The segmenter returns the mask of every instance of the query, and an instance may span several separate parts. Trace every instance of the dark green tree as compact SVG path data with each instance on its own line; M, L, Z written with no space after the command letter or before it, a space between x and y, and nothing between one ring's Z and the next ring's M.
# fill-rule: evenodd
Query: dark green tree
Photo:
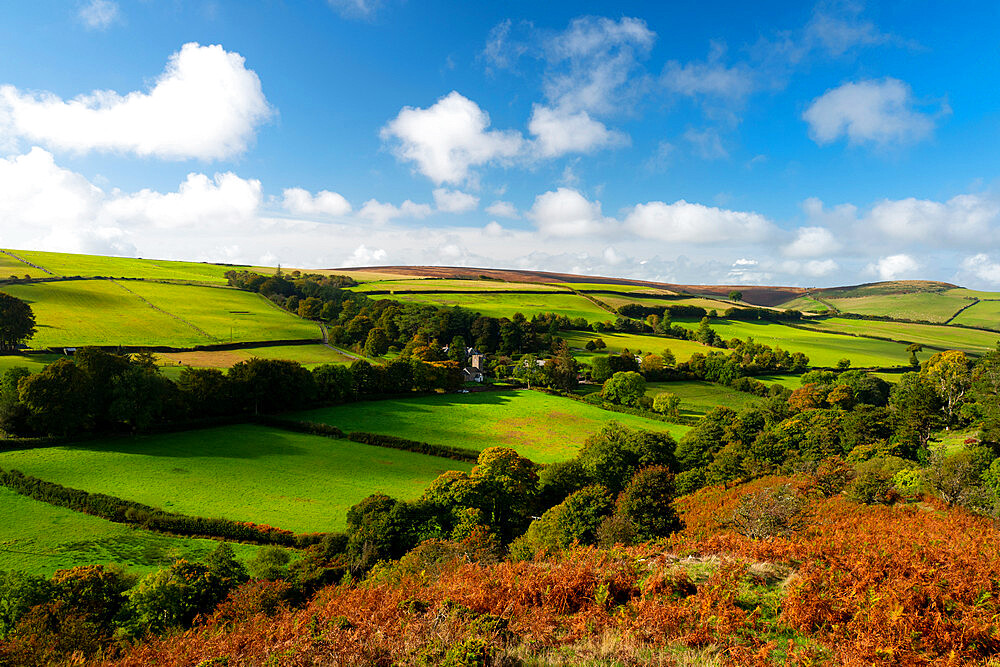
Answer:
M36 322L33 312L28 303L14 296L0 292L0 351L12 351L32 337L36 331Z

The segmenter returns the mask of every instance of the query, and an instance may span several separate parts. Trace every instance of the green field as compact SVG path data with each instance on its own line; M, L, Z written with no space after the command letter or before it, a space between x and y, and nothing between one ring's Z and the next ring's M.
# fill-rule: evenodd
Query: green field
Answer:
M974 298L988 300L1000 300L1000 292L991 292L981 291L964 288L953 288L955 289L946 290L945 293L950 295L968 298Z
M233 350L157 353L158 362L164 375L176 379L184 367L226 369L239 362L248 360L254 357L266 359L275 359L297 361L307 368L311 369L319 365L335 363L350 364L355 360L322 344L304 345L262 346ZM0 357L0 365L4 358Z
M143 259L21 250L12 250L13 253L57 276L84 276L119 277L193 281L226 284L225 271L246 269L271 274L275 269L268 268L179 261ZM0 270L0 276L6 275Z
M551 285L536 283L518 283L495 280L460 280L438 279L422 279L420 280L391 280L367 282L348 289L358 292L366 292L383 290L411 292L416 291L426 291L457 290L473 292L492 291L530 291L556 293L568 293L568 291Z
M789 352L802 352L808 356L812 367L833 367L842 358L850 358L853 367L886 366L907 365L909 357L904 344L885 341L826 333L820 330L807 330L770 322L743 322L732 320L713 320L711 327L725 339L738 338L745 340L749 337L757 342L780 347ZM868 321L853 320L843 320L861 325L876 324ZM931 353L925 352L918 355L922 360L929 357ZM695 330L697 323L691 322L686 325Z
M829 310L829 306L825 303L808 295L795 298L790 301L780 304L780 309L793 310L797 310L805 312L816 312Z
M969 326L975 326L996 329L1000 329L1000 300L985 300L979 302L960 313L951 323Z
M425 397L362 402L298 413L294 418L331 424L345 431L366 431L393 435L432 443L480 450L493 446L508 446L536 462L545 463L567 459L574 456L587 437L601 428L604 423L614 420L631 427L670 432L677 439L686 431L686 427L630 415L611 412L574 400L531 391L507 391L439 395Z
M415 499L432 480L446 470L471 470L468 464L437 457L249 425L235 426L132 438L117 438L77 445L0 453L0 468L13 469L70 487L113 495L184 514L219 517L271 525L299 532L343 531L348 508L376 491L404 499Z
M372 295L373 299L390 299L402 302L420 303L446 307L460 306L487 316L511 318L515 313L520 312L528 318L535 314L554 312L570 318L583 318L590 322L613 320L617 316L601 308L584 297L571 294L551 294L541 293L537 295L525 294L451 294L424 293L418 294Z
M4 355L0 356L0 375L13 367L23 367L28 369L32 372L39 372L48 364L64 356L60 354L49 354L14 355Z
M592 296L615 308L634 303L644 306L655 307L679 306L684 305L701 307L709 311L714 310L722 312L729 308L737 308L746 307L730 302L698 297L672 298L659 299L646 297L634 298L621 295L597 292L589 292Z
M678 362L687 361L696 351L705 354L714 349L693 341L654 336L605 332L601 333L570 331L561 331L559 335L564 339L573 351L573 355L577 360L588 363L595 357L612 352L617 353L627 348L634 353L638 351L645 353L651 352L659 354L670 348ZM591 352L584 349L586 342L598 338L602 339L608 347L603 350Z
M1000 335L996 332L947 326L835 318L808 323L809 327L818 331L835 331L847 333L872 335L947 349L955 349L978 355L996 347ZM921 359L930 354L926 351L921 355Z
M174 537L148 532L24 497L0 486L0 570L20 570L49 577L55 570L90 564L119 564L143 573L168 566L177 558L201 560L219 545L215 540ZM245 561L257 550L256 546L232 543L237 557Z
M841 312L878 316L943 323L958 311L969 304L969 300L960 296L938 292L919 292L906 294L890 294L843 298L826 298L828 302L835 305Z
M35 314L38 331L28 344L33 348L91 345L166 345L183 347L229 341L231 327L234 341L320 338L318 326L282 311L256 294L234 290L185 285L139 282L141 281L73 280L69 281L6 286L5 291L28 302ZM140 295L162 310L151 307Z
M618 284L606 283L553 283L552 284L583 292L607 291L614 292L631 292L651 294L656 294L673 295L678 293L671 290L639 285Z
M5 280L11 277L22 279L26 277L37 278L47 277L49 274L18 260L5 253L0 253L0 280Z
M738 411L761 402L760 398L744 392L740 392L720 384L699 380L694 381L664 382L647 383L647 395L652 397L664 393L673 393L681 399L680 409L683 416L702 417L709 411L717 407L726 407Z

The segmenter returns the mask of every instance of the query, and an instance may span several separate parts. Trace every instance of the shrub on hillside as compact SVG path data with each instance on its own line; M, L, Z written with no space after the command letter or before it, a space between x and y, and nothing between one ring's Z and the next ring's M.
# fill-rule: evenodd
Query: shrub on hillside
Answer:
M744 495L735 509L729 522L737 532L751 539L763 539L786 536L801 529L805 523L805 506L801 497L788 484L777 487L772 487Z

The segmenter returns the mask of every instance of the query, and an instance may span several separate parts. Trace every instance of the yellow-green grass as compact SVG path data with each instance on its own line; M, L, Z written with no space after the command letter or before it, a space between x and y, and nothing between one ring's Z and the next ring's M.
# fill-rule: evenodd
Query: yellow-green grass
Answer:
M936 292L917 292L904 294L888 294L843 298L831 298L825 299L842 312L864 315L885 316L901 319L920 320L943 323L958 311L969 304L969 300L959 296Z
M975 290L964 288L954 288L944 292L945 294L967 298L973 298L989 300L1000 300L1000 292L992 292Z
M467 294L420 293L416 294L372 295L373 299L390 299L402 302L420 303L446 307L459 306L486 316L511 318L515 313L520 312L528 318L535 314L553 312L571 318L583 318L590 322L604 321L614 319L616 315L601 308L584 297L571 294L504 294L500 293L486 294L471 293Z
M513 291L525 291L559 293L569 293L567 290L549 285L536 283L523 283L487 280L460 280L438 279L425 279L421 280L392 280L365 282L349 290L364 293L374 291L384 290L410 292L415 291L430 291L453 290L474 292Z
M578 401L527 390L438 395L423 397L354 403L297 413L294 418L331 424L347 431L365 431L393 435L432 443L480 450L493 446L511 447L524 456L541 464L572 458L589 435L595 433L607 422L615 420L629 427L668 432L678 438L686 431L686 427L627 414L612 412Z
M957 324L995 329L1000 329L1000 300L984 300L976 303L959 314L951 321L951 324Z
M50 275L5 253L0 253L0 280L5 280L12 277L22 279L26 277L35 278L45 277Z
M664 382L647 383L647 395L653 397L665 393L673 393L681 399L680 408L682 416L700 417L716 407L724 407L739 411L747 407L760 403L760 398L744 392L740 392L720 384L696 380L692 381Z
M653 294L664 294L666 295L677 294L677 292L667 289L648 286L638 285L603 283L591 282L593 283L565 283L551 283L577 291L587 292L598 291L625 292L631 292Z
M175 352L156 354L163 371L169 377L178 376L184 367L226 369L239 362L253 358L274 359L297 361L307 368L334 363L350 364L355 360L338 351L321 344L303 345L259 346L234 350Z
M669 306L696 306L701 307L709 311L714 310L721 312L729 308L741 308L746 307L732 302L698 297L659 299L646 297L636 298L615 294L594 292L590 295L615 308L630 304L638 304L644 306L665 308Z
M443 471L472 469L469 464L443 458L251 425L237 425L219 428L92 442L80 445L0 453L0 469L14 469L74 488L104 493L180 513L267 524L299 532L319 532L344 530L347 509L372 493L383 493L403 499L414 499Z
M27 343L33 348L92 345L164 345L182 347L230 341L230 325L233 341L249 341L321 338L318 326L282 311L258 295L242 291L189 285L150 283L138 281L72 280L66 281L6 286L5 291L28 302L36 316L37 332Z
M201 560L219 545L219 541L176 537L148 532L21 496L4 487L0 487L0 570L19 570L48 577L56 570L91 564L120 564L139 574L167 567L176 559ZM245 561L257 551L257 546L231 543L238 558Z
M743 340L750 338L759 343L780 347L789 352L802 352L809 357L810 366L821 367L833 367L842 358L850 359L853 367L898 366L908 363L909 356L905 344L852 336L845 336L813 329L803 329L773 322L743 322L732 320L714 320L710 326L725 339L739 338ZM845 320L865 325L874 323L869 321ZM695 330L698 323L690 322L686 325ZM919 355L922 359L931 356L926 352Z
M410 280L431 279L426 276L419 275L384 271L360 269L331 268L333 269L298 269L304 273L316 273L324 275L344 275L349 276L359 282L366 282L388 280Z
M123 286L160 308L200 328L216 341L227 342L279 340L319 339L323 336L317 324L297 317L283 310L259 295L234 289L230 289L136 281L127 281Z
M12 368L19 367L26 368L32 372L39 372L48 364L58 359L64 355L44 353L46 354L24 354L0 355L0 375Z
M670 349L678 362L687 361L696 351L705 354L714 349L693 341L646 335L603 332L598 333L571 331L563 331L558 335L563 338L571 348L575 359L589 363L596 356L604 355L610 352L616 353L628 348L633 353L639 351L645 353L652 352L660 355L665 349ZM588 351L584 349L587 342L599 338L608 346L603 350Z
M178 280L219 283L226 283L224 275L227 271L247 269L263 273L274 273L274 268L226 265L207 263L74 254L27 250L11 250L14 254L58 276L91 276Z
M829 305L817 299L810 296L801 296L779 305L780 309L793 310L797 310L805 312L813 312L826 311L830 309Z
M792 390L798 389L802 384L800 375L787 375L770 374L754 376L755 379L767 385L780 385L788 388Z
M948 349L960 350L973 354L981 354L995 348L1000 336L997 332L939 325L833 318L810 322L808 326L817 331L842 332L860 335L872 335L910 343L916 343ZM922 358L927 356L926 352Z

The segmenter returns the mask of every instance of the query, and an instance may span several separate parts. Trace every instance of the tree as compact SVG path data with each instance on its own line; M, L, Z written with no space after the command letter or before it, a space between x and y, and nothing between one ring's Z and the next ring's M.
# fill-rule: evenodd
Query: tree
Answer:
M0 292L0 351L12 351L29 339L36 333L35 318L31 308L25 301L5 293Z
M604 382L601 394L606 400L625 406L639 406L641 398L645 395L646 387L646 381L639 373L631 371L618 372Z
M611 377L613 373L609 357L605 355L593 357L591 364L591 379L595 382L603 382Z
M584 544L592 544L596 542L599 528L614 509L614 501L607 489L599 485L591 485L571 494L560 504L547 510L543 515L531 523L526 533L511 544L511 558L525 560L534 557L535 553L542 549L558 550L571 546L574 541Z
M665 392L655 396L653 402L653 410L672 418L677 418L679 415L679 407L681 400L677 395L669 392Z
M948 428L954 423L954 418L960 404L967 390L972 384L972 377L968 359L964 352L952 350L935 354L928 360L925 372L927 377L934 385L942 401Z
M851 360L847 358L843 358L837 361L836 367L840 370L847 370L851 365Z
M374 357L381 356L387 352L389 347L389 341L385 331L379 327L375 327L369 331L364 347L364 352L367 356Z
M64 358L49 364L41 372L22 379L19 383L19 400L29 411L29 421L33 427L46 434L65 435L88 429L92 423L91 406L91 398L87 390L87 375L70 360Z
M729 292L728 296L731 301L738 301L736 302L742 301L743 297L743 293L738 290L734 290Z
M681 521L672 505L675 495L674 474L665 466L653 466L637 472L619 496L616 505L617 526L627 525L626 532L631 542L640 542L667 536L681 528Z
M297 314L301 317L309 319L319 319L322 313L323 307L323 301L315 297L309 297L300 301L297 307Z

